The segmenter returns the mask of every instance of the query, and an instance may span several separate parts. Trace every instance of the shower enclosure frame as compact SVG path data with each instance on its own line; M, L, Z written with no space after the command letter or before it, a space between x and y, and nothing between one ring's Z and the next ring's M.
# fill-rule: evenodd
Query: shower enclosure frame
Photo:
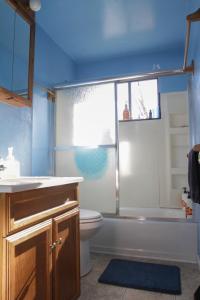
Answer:
M149 80L153 79L157 79L160 77L184 75L189 72L181 69L179 70L174 70L153 72L149 73L130 76L121 77L113 78L108 78L96 81L92 81L76 83L73 84L59 85L54 88L55 91L71 88L77 87L81 87L93 85L99 85L109 83L114 83L114 90L115 112L115 134L116 140L115 144L105 145L101 145L98 147L107 148L115 148L115 155L116 159L115 166L115 171L116 177L115 184L116 206L116 213L103 213L104 217L112 218L131 219L144 221L143 220L170 222L182 222L184 223L189 221L187 219L175 218L146 217L124 216L120 216L120 177L119 154L119 131L118 108L118 102L117 89L117 85L121 83L129 83L128 92L129 101L130 101L131 93L130 83L136 81ZM55 173L55 164L56 166L55 157L55 152L58 151L66 151L66 150L78 148L77 146L70 146L68 147L54 147L54 175ZM159 106L160 104L160 96L159 98ZM154 120L160 119L159 117Z

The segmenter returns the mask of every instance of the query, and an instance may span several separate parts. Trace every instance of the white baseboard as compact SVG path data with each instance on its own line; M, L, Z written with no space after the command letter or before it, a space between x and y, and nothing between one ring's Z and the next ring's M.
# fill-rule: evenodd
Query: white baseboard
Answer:
M189 257L184 254L178 253L158 252L153 252L140 249L135 249L117 248L107 247L96 245L92 245L91 247L91 251L95 253L108 254L113 255L117 255L127 257L133 257L159 260L176 261L182 262L193 263L197 264L197 262L200 268L200 257L198 257L199 261L195 258Z

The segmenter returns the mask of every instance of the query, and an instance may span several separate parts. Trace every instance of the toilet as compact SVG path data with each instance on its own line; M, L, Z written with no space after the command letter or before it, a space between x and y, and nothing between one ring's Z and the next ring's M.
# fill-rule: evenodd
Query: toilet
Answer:
M92 210L80 209L80 257L81 273L81 277L85 275L90 272L91 268L92 268L90 256L90 239L98 232L101 227L103 223L103 219L102 215L98 212Z

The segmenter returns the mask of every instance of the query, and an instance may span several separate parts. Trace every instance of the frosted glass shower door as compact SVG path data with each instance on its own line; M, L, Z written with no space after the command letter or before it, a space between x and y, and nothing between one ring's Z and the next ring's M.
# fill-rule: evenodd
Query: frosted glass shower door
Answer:
M56 147L65 146L79 146L93 147L101 145L115 145L115 111L114 88L114 84L104 84L102 85L94 85L87 87L68 88L68 89L57 91L56 108Z
M84 182L80 184L80 202L81 208L91 209L106 213L116 213L115 179L115 149L110 149L99 148L97 149L83 149L64 151L56 151L56 176L84 176ZM88 157L88 164L86 161Z
M116 160L115 156L116 152L115 123L115 107L114 84L104 84L100 85L94 85L87 87L80 87L61 90L57 92L56 105L56 141L55 156L56 176L84 176L84 182L80 184L80 204L82 208L92 209L107 213L116 213Z

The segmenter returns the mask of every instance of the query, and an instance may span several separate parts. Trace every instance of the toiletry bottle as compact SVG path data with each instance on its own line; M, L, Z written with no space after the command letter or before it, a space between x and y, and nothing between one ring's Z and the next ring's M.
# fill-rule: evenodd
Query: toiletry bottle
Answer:
M125 107L123 111L123 120L129 120L130 118L130 113L128 109L128 105L126 104L125 103Z
M8 149L8 153L7 157L5 161L5 174L4 178L16 178L20 176L20 165L19 161L15 160L15 158L13 154L13 147L9 147Z
M186 186L185 188L184 186L183 189L181 200L181 205L183 210L185 210L186 206L186 200L188 195L187 190Z
M191 219L192 217L192 202L190 194L190 192L188 192L187 199L187 209L186 207L187 213L187 219Z
M152 110L149 110L149 119L152 119Z

